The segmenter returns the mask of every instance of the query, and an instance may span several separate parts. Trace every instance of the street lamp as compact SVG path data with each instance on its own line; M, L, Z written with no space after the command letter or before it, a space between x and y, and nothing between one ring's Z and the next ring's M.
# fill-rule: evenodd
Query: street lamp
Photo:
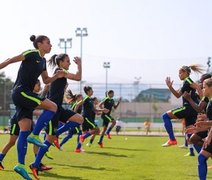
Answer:
M65 49L65 55L67 51L67 49L72 47L72 38L64 39L65 38L60 38L59 40L59 44L58 45L61 49Z
M88 35L87 28L78 28L75 30L76 36L81 38L80 52L80 56L82 62L82 53L83 41L83 37L89 36ZM79 87L80 91L80 95L81 93L81 89L82 83L81 80L79 86L80 84L80 89Z
M110 62L105 62L104 61L103 66L106 70L106 80L105 87L107 93L108 80L108 70L110 67Z

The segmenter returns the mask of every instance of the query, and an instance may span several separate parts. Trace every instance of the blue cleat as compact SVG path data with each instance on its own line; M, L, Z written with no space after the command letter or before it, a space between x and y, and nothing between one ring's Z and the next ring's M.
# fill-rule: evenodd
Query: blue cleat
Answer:
M14 168L14 172L15 171L19 174L25 179L28 180L32 180L32 178L31 178L26 170L24 165L20 164L18 166L17 164Z
M42 143L40 140L38 135L34 135L30 134L32 135L28 136L27 140L29 144L30 143L37 145L39 147L43 148L47 148L47 145Z

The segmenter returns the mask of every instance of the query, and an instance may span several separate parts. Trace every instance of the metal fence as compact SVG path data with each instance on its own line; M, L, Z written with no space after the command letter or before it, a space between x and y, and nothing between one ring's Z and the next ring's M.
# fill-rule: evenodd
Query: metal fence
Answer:
M126 84L120 83L112 84L108 83L107 86L107 90L111 90L115 91L114 98L116 102L119 97L122 97L122 101L120 105L114 112L113 117L120 119L125 122L142 122L147 119L151 120L153 122L161 122L161 114L166 111L173 108L177 107L181 105L181 100L175 99L168 90L165 84L144 84L138 83ZM101 100L105 97L106 87L105 83L82 83L82 87L85 86L91 86L94 91L94 96ZM14 110L10 108L6 109L0 109L0 125L7 125L10 117ZM79 83L70 83L68 87L74 94L78 94L80 91L79 87ZM0 96L3 92L2 100L7 104L11 104L11 99L7 97L11 92L9 89L7 92L3 91L0 91ZM180 88L180 85L176 85L175 89L176 88ZM81 93L85 95L82 88Z

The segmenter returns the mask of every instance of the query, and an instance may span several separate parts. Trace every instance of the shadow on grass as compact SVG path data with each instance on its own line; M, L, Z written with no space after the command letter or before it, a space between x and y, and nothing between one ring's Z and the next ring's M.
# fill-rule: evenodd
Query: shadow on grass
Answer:
M71 168L76 168L89 170L100 171L114 171L114 169L107 169L102 167L98 168L93 167L89 166L82 166L70 165L66 164L52 163L58 166L60 166L64 167L65 166Z
M106 156L115 157L129 157L125 155L120 155L106 152L86 152L86 154L94 154Z
M50 177L60 179L65 179L80 180L86 180L80 177L70 176L65 176L52 173L48 171L49 172L46 171L44 172L42 172L42 175L40 172L40 177L45 177L52 178Z
M120 150L133 151L149 151L151 150L143 149L133 149L127 148L113 147L104 147L104 149L115 149Z

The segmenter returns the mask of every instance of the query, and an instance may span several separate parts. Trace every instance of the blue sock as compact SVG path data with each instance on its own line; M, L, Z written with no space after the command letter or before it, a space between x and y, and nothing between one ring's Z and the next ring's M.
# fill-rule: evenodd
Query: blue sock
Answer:
M77 149L80 149L81 147L81 145L80 141L77 145Z
M190 154L194 154L194 151L193 144L188 144L188 149L189 147ZM187 134L188 139L193 135L191 134Z
M0 154L0 162L2 162L5 156L5 154L1 153Z
M77 143L81 142L79 141L80 139L80 135L82 135L82 134L81 130L78 134L77 139Z
M88 132L83 135L84 139L85 139L90 136L91 136L91 133Z
M194 147L198 154L201 150L203 148L199 146L194 144Z
M43 143L47 145L47 148L39 148L39 150L36 157L34 164L33 162L33 167L38 168L44 155L48 150L51 145L51 143L46 140L46 141Z
M39 135L40 132L44 127L48 125L48 123L52 118L55 114L55 112L47 110L45 110L40 116L38 119L36 124L33 130L33 134L35 135Z
M98 143L102 143L104 136L105 135L101 135Z
M111 125L106 132L106 134L110 134L110 132L112 129Z
M199 179L202 180L206 180L207 174L207 159L209 159L202 154L199 154L198 159L198 169Z
M60 144L61 148L62 146L62 145L66 143L71 137L72 139L73 134L70 133L72 132L69 132L66 137L64 137Z
M186 134L184 135L185 141L185 146L188 147L188 143L186 137L187 135Z
M163 119L165 128L168 134L170 139L172 140L176 140L174 134L172 124L171 119L167 113L164 113L162 117Z
M68 122L58 129L56 133L56 135L58 138L61 133L62 135L62 133L74 128L80 126L80 124L79 123L68 121L70 122Z
M18 162L21 164L25 164L25 157L27 150L27 138L31 132L32 131L21 131L20 130L19 135L17 143L18 158Z

